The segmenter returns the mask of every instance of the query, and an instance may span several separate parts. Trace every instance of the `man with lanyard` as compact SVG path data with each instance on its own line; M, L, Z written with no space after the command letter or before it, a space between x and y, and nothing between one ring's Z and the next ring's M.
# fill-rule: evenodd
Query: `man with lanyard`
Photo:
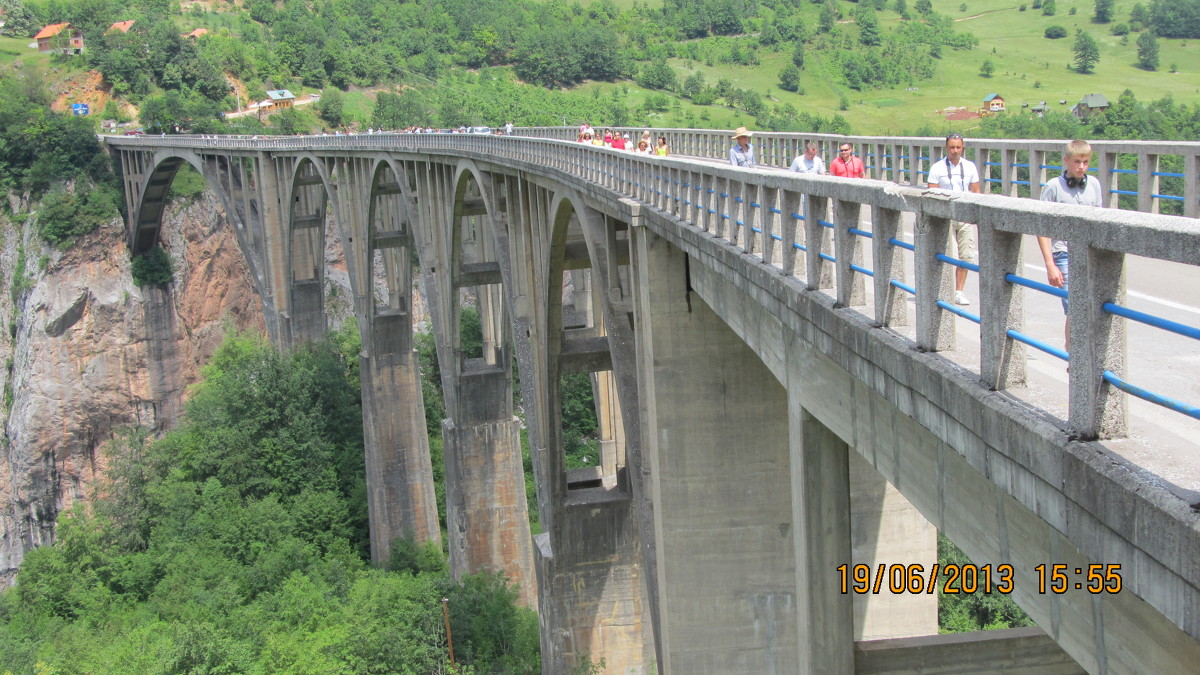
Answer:
M736 129L732 137L736 141L730 151L729 156L730 164L736 167L751 168L755 168L756 165L753 146L749 143L752 133L744 126Z
M830 164L829 169L832 175L843 177L862 178L865 176L865 167L862 160L853 155L853 147L848 143L842 143L839 147L839 157L834 159Z
M980 193L980 178L976 165L962 157L964 145L962 134L952 133L945 138L946 156L931 166L928 175L928 187L946 190ZM951 231L958 259L966 262L975 263L977 259L977 248L974 224L951 221ZM968 270L959 266L955 272L955 285L954 304L969 306L970 302L964 293Z
M790 165L790 170L793 172L817 175L825 175L826 169L823 160L818 154L818 149L816 144L810 141L806 143L803 154L797 156ZM801 212L807 215L806 207L807 205L807 194L801 194Z

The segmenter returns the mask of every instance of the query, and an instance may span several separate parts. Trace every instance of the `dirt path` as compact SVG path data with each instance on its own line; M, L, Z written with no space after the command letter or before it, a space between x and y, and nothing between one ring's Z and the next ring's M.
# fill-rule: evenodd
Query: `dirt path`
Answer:
M974 19L982 17L988 14L1003 11L1010 11L1016 9L1016 7L1010 7L1006 8L1002 8L987 10L971 16L953 19L956 22Z

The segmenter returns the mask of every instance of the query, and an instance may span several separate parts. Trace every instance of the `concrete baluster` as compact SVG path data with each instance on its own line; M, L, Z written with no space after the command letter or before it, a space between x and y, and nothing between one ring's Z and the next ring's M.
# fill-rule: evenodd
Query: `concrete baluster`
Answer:
M810 194L807 201L807 211L805 215L805 232L807 283L808 289L825 289L832 288L834 283L834 270L831 262L820 257L820 253L830 254L833 245L832 234L821 222L826 220L830 199Z
M980 372L982 381L991 389L1000 390L1025 383L1027 351L1026 345L1007 336L1007 330L1024 331L1024 290L1005 280L1006 274L1023 275L1022 234L1000 230L988 223L979 223L979 263L981 359Z
M865 301L865 283L863 274L852 269L852 264L862 267L862 252L861 237L850 232L850 228L858 228L861 224L860 215L862 205L856 201L834 200L836 219L833 235L834 241L837 301L839 305L851 307L864 305Z
M935 216L923 210L918 213L918 218L914 234L915 244L915 259L917 327L916 338L918 348L930 351L950 350L955 348L954 315L938 306L937 300L950 300L954 287L954 267L938 260L935 255L947 253L950 245L950 220L945 217Z
M1128 431L1126 395L1101 379L1105 370L1110 370L1119 377L1125 378L1127 320L1104 311L1102 306L1106 301L1125 306L1124 254L1088 246L1088 241L1071 239L1070 244L1070 303L1068 320L1071 328L1070 415L1071 427L1085 439L1124 437Z
M903 235L900 211L873 207L873 244L872 248L874 276L872 281L875 304L875 316L878 324L888 326L908 326L908 294L890 283L892 279L906 283L905 264L905 249L888 242L892 238L901 239Z

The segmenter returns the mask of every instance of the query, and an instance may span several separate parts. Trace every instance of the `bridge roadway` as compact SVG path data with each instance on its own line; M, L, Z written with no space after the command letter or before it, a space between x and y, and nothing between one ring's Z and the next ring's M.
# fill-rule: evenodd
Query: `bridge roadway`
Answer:
M447 396L446 443L449 551L454 572L502 568L541 612L544 672L559 673L588 656L622 673L1084 672L1185 673L1200 663L1200 519L1187 501L1150 473L1105 448L1129 429L1127 396L1102 381L1104 370L1136 380L1138 362L1126 363L1126 323L1098 310L1102 299L1124 304L1127 256L1191 265L1200 259L1200 229L1192 219L1055 205L991 195L947 195L884 183L736 169L683 159L642 157L555 140L434 134L269 139L111 138L129 198L129 245L136 254L155 244L170 182L184 161L199 169L224 203L258 287L271 337L284 346L324 332L322 252L327 222L346 254L360 331L373 559L380 563L396 535L439 540L409 315L413 277L418 275L428 297ZM1013 565L1012 595L1042 630L937 637L935 594L920 592L841 593L836 567L844 563L933 565L936 527L980 564ZM1032 233L1068 238L1072 247L1072 358L1066 409L1037 407L1041 365L1007 330L1027 331L1051 341L1062 324L1004 279L1026 269L1021 255ZM952 269L936 259L948 246L950 218L980 223L978 359L939 300L950 297ZM592 374L602 441L601 467L564 469L559 382L571 371ZM544 533L529 538L509 368L518 361ZM463 354L458 331L459 289L475 288L485 333L483 354ZM1120 592L1077 591L1093 563L1122 581ZM1039 589L1038 564L1065 564L1066 592ZM387 297L371 292L373 269L387 276ZM898 239L912 245L865 247L864 226L876 243ZM797 218L802 195L808 195L807 221ZM890 279L915 289L912 301Z

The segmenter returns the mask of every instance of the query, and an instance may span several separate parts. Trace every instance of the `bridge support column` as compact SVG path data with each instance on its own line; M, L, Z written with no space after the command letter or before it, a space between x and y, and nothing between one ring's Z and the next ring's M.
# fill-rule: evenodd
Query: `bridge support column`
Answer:
M440 530L425 420L418 357L411 347L411 324L407 314L375 316L369 325L370 352L359 358L363 394L366 468L372 563L381 566L388 561L392 539L409 536L419 542L432 541L440 544Z
M643 229L637 229L638 311L641 400L647 412L643 450L649 467L648 498L654 503L657 550L660 673L796 673L798 644L795 542L793 524L787 393L750 347L737 336L688 285L686 254Z
M481 571L503 571L510 583L519 585L519 598L526 607L537 607L537 591L519 435L519 422L511 414L511 377L504 367L494 366L483 372L467 372L460 375L460 416L456 419L443 420L443 436L445 444L447 523L451 569L455 578Z
M317 341L323 338L327 330L323 302L323 288L320 278L298 282L293 282L291 286L291 311L287 322L291 344Z
M854 673L854 618L851 596L841 592L837 568L841 564L852 564L849 458L850 453L846 444L800 405L799 387L793 387L790 395L792 460L791 464L798 624L799 636L797 673Z

